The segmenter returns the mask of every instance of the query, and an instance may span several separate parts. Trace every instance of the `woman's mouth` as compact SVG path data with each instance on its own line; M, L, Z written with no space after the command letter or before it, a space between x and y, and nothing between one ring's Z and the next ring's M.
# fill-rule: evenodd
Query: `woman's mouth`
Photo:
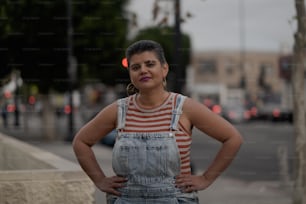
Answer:
M144 77L140 78L140 80L141 82L145 82L149 80L151 78L149 77Z

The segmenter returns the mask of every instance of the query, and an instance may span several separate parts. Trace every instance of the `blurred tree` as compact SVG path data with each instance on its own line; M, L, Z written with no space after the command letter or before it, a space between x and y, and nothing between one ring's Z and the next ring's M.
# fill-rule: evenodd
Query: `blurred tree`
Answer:
M74 39L75 54L79 64L78 68L80 76L87 76L82 80L85 82L92 79L97 80L97 79L108 85L114 85L122 82L122 78L126 77L126 72L121 67L121 60L124 55L124 47L126 40L128 24L128 19L123 15L126 13L124 9L126 4L129 1L106 1L108 0L98 1L90 0L78 5L79 4L74 5L74 20L73 18L75 32Z
M0 76L1 78L14 69L20 70L25 83L32 83L38 85L41 93L46 94L51 88L60 91L66 91L67 87L67 7L65 1L59 0L47 1L23 0L21 1L5 1L0 6L0 38L1 46L0 53L1 69ZM89 1L72 2L73 12L73 20L74 34L73 32L74 51L78 64L78 78L81 82L85 81L83 77L95 78L107 84L114 84L118 82L112 77L123 73L120 68L121 58L123 53L122 48L125 43L127 28L127 20L124 16L124 7L128 1L106 1L108 0L96 1L91 0Z
M20 70L21 75L25 83L33 83L38 85L41 93L48 93L50 88L62 90L66 87L65 80L67 78L66 65L67 58L66 55L66 20L65 16L66 10L61 1L48 2L36 1L5 1L1 6L1 42L6 46L3 50L3 55L1 55L2 66L8 71L15 69Z
M48 1L22 0L18 1L4 1L0 6L0 41L1 45L0 50L0 78L4 77L13 70L19 70L22 78L25 84L34 84L38 86L43 99L44 107L46 107L43 112L44 118L50 118L45 120L45 125L54 124L50 117L52 113L50 107L48 95L51 90L63 92L68 90L70 80L68 70L68 42L67 44L68 10L67 1L58 0ZM73 84L77 86L90 80L98 81L106 84L113 85L121 82L121 76L127 75L125 70L121 69L121 59L123 55L123 47L125 43L127 28L127 20L124 15L125 13L124 9L128 0L114 1L103 0L99 1L87 0L89 1L76 1L70 0L72 7L73 45L72 49L77 62L77 74L78 84ZM51 129L45 129L51 135ZM17 89L15 92L17 96Z
M51 139L55 136L54 132L54 128L47 128L53 124L52 109L49 101L48 94L51 89L57 89L63 91L66 89L67 78L66 65L67 67L66 36L66 8L61 1L48 1L48 2L29 0L24 0L20 1L6 1L1 4L0 13L1 11L1 41L5 46L0 57L1 64L7 71L18 70L16 73L22 77L24 84L37 84L42 95L42 100L45 108L43 111L43 119L44 123L43 127L46 138ZM21 94L17 86L14 96L16 109L14 113L15 117L15 126L19 126L19 99Z
M151 27L140 30L138 34L131 41L131 42L135 42L135 41L144 39L153 40L159 42L164 49L165 55L169 65L169 68L170 72L168 76L168 80L167 82L169 90L173 90L175 85L173 84L174 80L170 77L172 77L174 72L176 72L174 62L175 62L174 57L174 52L173 52L175 48L174 41L174 34L175 36L174 28L167 26L163 26L165 27ZM180 51L181 61L180 61L183 71L182 78L184 79L179 80L183 83L182 86L183 88L186 75L186 68L189 64L190 62L191 50L191 44L190 37L186 34L182 34L182 42L181 44L182 46L179 51Z
M306 149L306 129L305 106L305 79L304 81L305 73L305 49L306 41L305 37L306 33L305 20L306 15L305 10L305 4L304 0L295 0L296 15L297 23L297 30L294 36L294 62L292 66L292 71L293 103L293 117L295 136L295 167L293 194L293 204L306 204Z

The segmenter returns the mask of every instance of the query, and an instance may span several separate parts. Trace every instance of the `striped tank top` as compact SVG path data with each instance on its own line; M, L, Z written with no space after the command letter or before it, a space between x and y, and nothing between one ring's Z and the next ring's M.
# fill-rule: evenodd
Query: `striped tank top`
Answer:
M136 102L136 94L129 96L128 101L128 107L125 120L125 124L124 131L127 132L168 132L170 127L172 111L176 104L176 97L179 95L175 93L171 93L164 103L158 107L153 109L144 109L138 106ZM190 155L191 139L191 135L187 133L183 129L179 122L179 130L175 132L176 140L178 147L180 155L181 165L181 174L191 174Z

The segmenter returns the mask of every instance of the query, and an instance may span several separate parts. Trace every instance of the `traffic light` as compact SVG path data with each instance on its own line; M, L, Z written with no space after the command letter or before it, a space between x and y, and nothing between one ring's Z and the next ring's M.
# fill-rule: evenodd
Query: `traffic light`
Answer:
M128 68L128 62L126 57L124 57L121 62L123 67L126 68Z

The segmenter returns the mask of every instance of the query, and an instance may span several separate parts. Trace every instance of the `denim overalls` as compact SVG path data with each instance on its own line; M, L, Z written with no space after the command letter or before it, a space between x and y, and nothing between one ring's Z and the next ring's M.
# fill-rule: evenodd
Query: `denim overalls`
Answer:
M114 171L116 175L126 177L128 180L123 188L118 189L121 193L120 197L108 194L107 199L108 204L181 204L185 203L192 204L198 204L197 192L188 193L184 193L179 189L175 187L175 176L180 175L180 158L175 136L175 130L178 130L178 121L182 111L182 107L185 97L181 95L178 95L175 109L173 110L171 122L171 127L169 127L169 132L153 133L142 132L132 133L124 132L126 111L127 111L128 98L118 100L118 124L117 128L118 132L117 139L113 149L112 163Z

